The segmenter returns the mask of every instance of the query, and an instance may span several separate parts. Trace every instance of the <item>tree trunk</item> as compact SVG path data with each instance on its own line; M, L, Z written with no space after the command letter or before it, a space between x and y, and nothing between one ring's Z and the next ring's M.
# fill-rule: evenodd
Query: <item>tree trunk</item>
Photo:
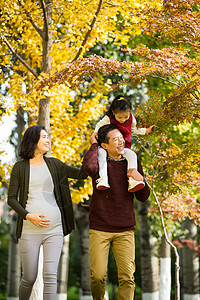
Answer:
M161 248L160 268L160 287L159 300L170 300L171 288L171 248L170 246L167 242L165 238L165 236L162 237Z
M24 115L24 111L22 107L18 107L17 111L17 115L16 120L17 126L16 130L17 136L18 137L17 140L17 155L16 155L18 158L18 153L20 142L21 144L22 136L23 131L24 133L25 126Z
M76 224L80 234L80 238L81 260L81 279L80 300L92 300L90 284L90 256L89 235L89 211L88 207L84 207L80 204L78 205L74 204L74 211Z
M41 7L42 5L44 23L42 41L43 50L42 57L42 61L41 72L43 72L50 75L51 67L51 57L50 52L52 45L52 0L44 0L46 1L41 1ZM38 125L40 125L44 126L48 133L50 139L50 97L47 96L39 101L39 106ZM42 274L43 262L43 258L40 252L40 257L38 269L38 275L32 291L32 300L42 300L43 298L42 294L43 288L43 282L42 277L39 275ZM47 154L50 155L50 153ZM43 5L44 2L44 7Z
M156 244L157 240L151 236L150 229L150 225L147 217L148 209L148 202L143 203L137 202L138 211L140 228L140 235L141 257L141 266L142 288L142 300L159 300L159 269L158 250Z
M199 300L200 298L200 288L199 267L199 257L197 257L196 253L189 248L188 245L183 245L185 246L181 249L182 257L182 280L183 278L182 288L183 300ZM187 219L183 222L183 228L188 230L188 235L187 233L186 239L192 239L196 244L197 242L197 227L191 220Z
M15 238L16 227L17 215L15 212L13 215L11 226L11 230L9 244L8 268L8 276L7 295L7 299L9 300L13 300L18 299L19 291L19 286L21 275L21 267L20 254L18 244L16 239ZM20 106L17 111L17 115L16 119L17 129L16 128L17 136L17 145L19 146L20 143L22 138L22 134L24 130L25 125L24 116L24 112L23 110ZM17 154L18 152L18 147L17 149Z
M58 279L57 296L57 300L66 300L67 296L67 289L68 275L68 271L69 253L69 235L67 235L66 237L65 235L60 261L58 269Z
M7 294L7 300L18 300L19 290L19 286L21 275L21 264L19 250L18 244L16 239L15 238L16 227L17 215L15 212L13 215L11 226L11 230L9 244L8 266L8 273Z
M52 0L46 0L44 1L45 5L43 8L44 22L43 34L42 43L43 47L42 62L41 71L49 75L50 75L51 69L51 60L52 58L50 54L50 49L51 51L53 41L52 36ZM38 124L44 126L49 134L50 136L50 97L46 96L45 98L40 100L39 105L39 109Z

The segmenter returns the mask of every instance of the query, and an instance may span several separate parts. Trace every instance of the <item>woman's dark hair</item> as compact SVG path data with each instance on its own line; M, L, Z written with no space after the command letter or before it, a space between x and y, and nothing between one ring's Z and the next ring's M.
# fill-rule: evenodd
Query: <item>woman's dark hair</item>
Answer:
M117 129L116 125L112 124L106 124L99 128L98 133L98 143L101 147L101 143L105 143L107 144L109 143L109 139L108 134L109 132L114 130Z
M39 126L35 125L30 127L26 130L22 139L22 141L19 148L19 156L24 159L30 159L34 157L34 153L38 142L40 138L40 134L42 130L46 130L44 126Z
M132 106L130 100L127 99L122 96L124 95L119 95L115 97L111 104L109 109L108 110L106 114L109 115L115 116L113 114L113 113L117 113L118 112L130 110L131 112Z

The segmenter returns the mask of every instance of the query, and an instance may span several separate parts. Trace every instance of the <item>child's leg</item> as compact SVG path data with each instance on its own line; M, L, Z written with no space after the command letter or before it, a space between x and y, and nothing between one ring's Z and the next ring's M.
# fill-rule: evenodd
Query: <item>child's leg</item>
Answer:
M102 147L98 147L98 157L99 171L99 175L100 177L107 176L107 154L106 149L105 151Z
M133 168L137 170L137 156L135 152L128 148L125 148L124 151L124 155L123 155L126 159L128 163L127 169L129 169Z
M129 177L129 184L128 188L129 192L134 192L138 190L143 188L144 186L144 182L139 179L138 178L139 173L137 170L137 157L136 153L128 148L125 148L124 151L124 155L123 155L126 159L128 164L127 167L128 171L130 169L134 169L134 177Z
M108 188L110 187L108 183L107 166L107 154L106 150L105 150L101 147L99 147L98 150L98 158L99 170L99 174L100 178L98 179L97 180L97 189L103 190Z

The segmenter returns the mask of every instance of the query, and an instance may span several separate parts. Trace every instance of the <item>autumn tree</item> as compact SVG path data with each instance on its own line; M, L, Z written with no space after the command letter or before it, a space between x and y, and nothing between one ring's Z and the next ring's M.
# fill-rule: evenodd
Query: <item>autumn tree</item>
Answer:
M198 175L199 165L198 155L199 151L198 139L199 133L199 108L200 104L199 97L199 47L197 42L198 30L196 33L196 24L199 24L199 8L194 1L172 1L164 1L163 7L159 6L157 10L149 6L137 14L145 28L144 32L155 36L161 49L150 49L145 45L141 45L133 49L125 49L138 58L136 62L120 62L116 60L104 58L96 55L81 59L71 63L67 63L62 71L56 72L50 78L46 78L39 87L53 86L55 82L61 84L65 83L69 84L73 87L78 87L86 78L100 74L112 75L126 73L127 77L117 84L116 88L120 85L125 84L131 81L133 87L142 81L154 78L170 84L170 87L165 95L150 93L148 102L140 106L137 112L139 119L139 124L147 126L151 124L156 124L157 128L153 148L149 145L151 152L149 156L155 156L156 163L160 162L160 176L168 175L171 170L176 171L173 178L179 180L179 185L189 183L189 177L197 183L199 179ZM191 35L188 29L186 39L185 27L179 25L183 19L188 23L191 30L195 31L195 35ZM171 182L166 181L166 184L171 184L171 190L175 196L179 186L172 183L172 178L168 177ZM166 170L163 156L167 157L166 161L170 170ZM149 141L150 137L145 137L142 144ZM189 216L198 222L198 209L197 212L197 217ZM184 131L192 133L187 136L182 135ZM178 179L178 173L186 178ZM152 155L158 151L158 155ZM165 46L161 48L165 41ZM195 188L199 188L196 183ZM189 169L192 173L188 174ZM163 28L169 28L165 31ZM175 136L177 136L174 144ZM162 146L164 150L162 153Z
M140 119L139 125L148 126L155 123L157 127L157 133L154 138L148 138L137 141L141 145L147 144L143 158L147 166L148 179L156 190L165 212L169 219L182 221L186 216L199 225L199 204L198 200L199 188L199 145L198 141L199 131L199 108L200 104L199 97L199 29L199 1L187 1L169 0L152 7L148 5L137 11L135 15L138 19L144 34L148 35L156 40L156 48L143 44L133 49L125 49L136 58L134 62L120 62L114 59L109 59L94 55L71 63L67 63L61 71L55 72L51 78L46 78L39 87L50 87L56 83L66 83L76 87L87 78L99 74L110 76L114 74L127 74L126 78L121 80L115 87L116 88L123 84L132 83L133 88L142 82L147 81L149 90L151 90L150 82L156 82L153 87L156 91L161 86L160 82L168 87L164 94L154 93L149 94L149 101L138 109L137 115ZM188 136L184 136L184 132L189 132Z
M148 102L139 108L137 113L138 123L144 126L156 124L157 128L155 136L137 140L136 148L147 145L144 149L143 160L149 180L158 195L167 216L182 219L186 216L198 223L199 218L198 188L199 176L199 145L198 141L199 127L199 2L190 0L146 1L119 1L115 3L100 1L41 1L37 2L31 1L1 1L1 48L0 64L9 70L6 75L1 71L1 82L7 80L9 84L9 92L13 100L6 112L15 111L20 105L27 112L29 123L44 123L43 112L47 115L47 127L51 124L52 138L52 151L58 158L74 164L80 163L80 154L88 148L92 122L102 113L107 101L106 95L109 89L110 81L104 82L115 73L123 78L112 89L131 82L132 89L140 83L147 83L148 90L157 91L162 84L168 87L165 94L150 93ZM97 56L86 57L88 51L98 42L104 44L108 41L116 43L133 57L129 62ZM128 49L127 44L136 33L148 36L156 41L154 47L144 43L133 49ZM74 186L73 199L77 203L91 192L91 184L87 180L78 192ZM189 133L186 139L184 134L188 129Z
M1 41L0 48L1 52L0 61L2 69L6 68L7 72L0 72L0 82L8 82L8 91L12 100L10 105L2 99L2 104L7 113L15 112L21 107L26 113L29 126L36 123L44 125L48 131L52 133L52 154L69 163L78 164L80 160L80 155L89 145L88 138L91 132L90 122L97 119L102 112L106 101L105 95L109 87L109 81L106 85L101 76L95 76L81 85L81 89L74 92L69 85L56 85L50 92L47 88L42 90L37 89L39 80L53 73L56 69L60 71L65 63L76 62L78 58L82 58L85 53L98 42L104 42L108 40L114 40L118 43L125 45L131 37L126 33L135 34L140 32L133 16L143 3L130 1L119 1L115 3L100 0L91 2L85 1L54 1L50 0L30 1L12 1L1 1L0 8L1 22L0 20L1 30L0 35ZM91 190L91 186L86 180L85 187L80 187L79 192L72 185L74 202L79 202L86 197ZM4 169L2 168L2 179L4 176ZM120 21L119 15L124 16ZM117 20L122 23L118 26Z

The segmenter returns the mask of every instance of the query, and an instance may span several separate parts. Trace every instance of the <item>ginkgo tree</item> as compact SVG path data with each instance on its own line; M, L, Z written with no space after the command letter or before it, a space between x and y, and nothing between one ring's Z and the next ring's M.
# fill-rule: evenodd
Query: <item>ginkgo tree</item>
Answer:
M79 146L83 151L83 131L86 132L89 121L95 120L103 111L103 105L99 108L97 101L105 98L108 88L100 79L92 78L96 83L85 88L91 88L91 93L85 98L76 94L72 94L70 86L55 87L50 91L36 89L39 80L47 74L51 74L62 69L66 63L75 62L78 58L82 58L85 53L98 42L104 43L109 40L113 40L119 44L126 45L132 34L139 34L141 31L134 16L136 11L144 6L143 1L119 1L115 2L101 1L54 1L50 0L32 1L23 1L1 1L0 8L1 18L0 22L1 28L0 37L1 41L0 48L1 53L0 64L7 72L1 71L0 77L1 83L7 81L9 85L8 93L13 100L9 106L4 102L6 113L13 112L20 106L27 112L29 124L43 124L50 133L50 122L52 134L56 139L55 145L64 143L62 150L60 145L59 152L60 157L74 157L74 162L78 161L74 151L80 153ZM60 127L60 132L65 131L68 126L67 135L57 135ZM53 145L55 155L57 147ZM86 141L85 148L89 145ZM75 112L72 107L76 107ZM84 118L85 122L80 122Z

